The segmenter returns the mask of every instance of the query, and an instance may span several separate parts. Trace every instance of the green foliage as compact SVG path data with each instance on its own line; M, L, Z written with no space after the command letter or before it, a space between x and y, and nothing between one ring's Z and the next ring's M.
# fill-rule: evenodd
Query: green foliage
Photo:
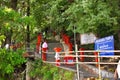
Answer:
M62 31L63 29L68 30L72 32L73 30L73 26L76 26L76 32L80 33L93 32L99 34L100 31L105 34L101 34L100 36L106 36L106 34L111 34L111 32L115 33L120 29L119 26L120 15L119 4L119 0L111 0L113 1L105 0L74 0L71 2L68 0L30 0L30 8L31 14L29 17L24 15L25 14L26 14L27 1L25 0L18 1L18 8L21 12L18 13L18 12L6 7L7 4L5 4L10 2L7 0L2 0L0 5L4 5L0 8L0 26L2 26L2 28L0 28L1 31L0 32L3 34L9 33L12 28L13 33L12 38L12 39L19 38L19 40L25 40L23 39L27 36L24 35L22 35L26 33L26 25L30 24L29 25L31 34L33 34L36 32L39 32L43 30L47 27L48 27L51 29L58 31ZM106 29L108 28L107 32L104 30L102 29ZM32 37L36 35L32 35Z
M23 51L19 50L16 51L16 52L9 50L11 51L4 49L0 49L0 74L1 78L3 78L5 80L10 79L8 80L12 79L14 71L16 67L20 67L21 65L22 64L27 61L22 57L22 55Z
M63 28L67 30L72 30L73 32L73 26L76 26L76 32L81 33L89 32L93 32L97 33L98 28L99 26L104 27L110 27L110 30L107 31L109 32L110 31L117 30L118 28L119 13L119 0L112 1L106 0L107 1L101 0L75 0L72 2L67 1L69 0L52 0L47 3L39 3L42 5L37 8L36 9L34 13L35 13L36 20L38 23L42 23L39 25L45 27L49 24L50 27L54 29L57 29L62 30ZM101 26L101 25L105 25L106 26ZM102 29L101 27L100 29ZM49 7L51 8L48 8ZM47 22L49 23L46 23ZM43 25L44 24L46 25Z
M77 30L76 31L80 33L88 32L92 32L95 31L100 24L104 24L110 26L116 25L117 23L116 19L117 20L116 16L111 16L112 13L110 12L113 10L113 6L109 6L111 5L109 3L102 0L97 0L99 1L93 0L76 0L74 1L76 2L71 5L70 6L65 12L65 13L62 14L66 15L70 15L68 16L67 17L67 18L70 22L69 29L73 29L72 28L73 25L77 27Z
M31 69L29 72L30 76L33 77L39 76L39 77L43 76L39 73L41 73L41 69L43 64L42 60L34 60L36 61L32 62ZM39 69L40 69L40 70L39 71Z
M49 64L46 64L42 63L42 60L37 60L34 62L32 62L32 66L30 71L29 72L30 76L34 78L38 78L44 80L73 80L74 74L73 72L64 70L57 67L55 67Z
M70 4L69 4L67 0L57 0L55 1L51 1L51 8L49 10L50 12L49 17L50 15L50 19L49 19L51 23L50 24L53 29L55 29L62 30L64 26L64 29L68 29L67 28L69 24L69 22L64 14L63 16L63 14L68 8ZM57 27L57 28L56 29L56 27Z
M4 35L0 35L0 48L1 46L3 41L5 41L5 36Z
M40 31L46 28L47 27L48 27L49 22L50 24L49 17L49 13L48 9L50 8L49 2L52 2L49 0L43 0L45 1L41 0L43 1L39 0L35 0L37 1L33 1L35 2L31 4L35 6L33 6L34 11L33 9L33 14L35 19L37 22L38 28L37 26L38 31ZM34 4L35 4L36 5L34 5Z
M35 29L36 22L33 16L32 15L28 17L29 16L21 16L20 13L17 12L10 8L6 7L1 7L0 10L0 27L1 25L0 30L0 34L5 35L5 36L11 34L13 35L10 37L15 40L16 38L16 42L20 42L20 41L24 40L25 36L26 35L22 35L25 34L27 32L26 27L26 25L29 25L30 26L30 30L31 34L36 32L36 27ZM12 33L11 32L12 29Z
M69 72L65 72L64 76L64 80L72 80L74 79L70 77L75 75L72 74L74 73L67 71Z

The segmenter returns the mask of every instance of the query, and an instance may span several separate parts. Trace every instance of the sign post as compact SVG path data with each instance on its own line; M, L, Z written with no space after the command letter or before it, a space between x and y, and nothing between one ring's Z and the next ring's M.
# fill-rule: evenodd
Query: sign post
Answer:
M114 50L114 37L113 36L110 36L106 37L99 39L95 41L95 50ZM99 56L114 56L114 52L99 52L101 53L98 52L98 60L97 58L98 62L99 74L99 79L101 79L101 75L100 64L100 57Z
M113 36L110 36L106 37L99 39L95 41L95 50L114 50L114 37ZM113 56L114 54L114 52L100 52L100 56Z
M86 34L81 34L80 37L80 41L81 45L84 45L94 43L97 38L95 34L91 33L84 33Z

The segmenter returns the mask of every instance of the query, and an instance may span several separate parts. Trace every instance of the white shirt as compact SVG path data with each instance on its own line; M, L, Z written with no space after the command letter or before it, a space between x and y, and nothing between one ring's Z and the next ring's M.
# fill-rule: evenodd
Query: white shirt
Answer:
M48 44L45 42L42 44L42 48L48 48Z
M55 56L56 60L60 60L60 57L59 53L56 53Z
M120 78L120 59L118 63L119 63L117 66L117 68L118 78Z

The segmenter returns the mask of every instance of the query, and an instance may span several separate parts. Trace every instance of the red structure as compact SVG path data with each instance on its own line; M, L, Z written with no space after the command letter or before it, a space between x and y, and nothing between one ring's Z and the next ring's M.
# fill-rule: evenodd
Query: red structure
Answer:
M72 62L76 62L73 60L75 60L73 56L72 55L68 55L64 57L64 61L66 65L73 66L74 66L74 63Z
M80 61L83 62L84 60L84 55L83 57L84 53L85 52L80 52L81 58L80 56ZM79 51L84 51L84 48L80 48Z
M69 48L69 51L72 51L72 47L73 47L72 43L70 41L70 37L68 35L64 34L60 35L62 36L62 39Z
M95 58L95 62L98 62L98 52L94 52L94 54L96 57ZM98 64L96 64L96 67L98 67Z
M46 58L46 54L47 48L42 48L42 60L46 61L47 59Z
M41 43L42 37L43 36L39 33L37 37L36 50L37 53L39 53L39 48Z
M56 63L56 66L60 66L60 57L59 53L62 49L59 47L55 47L54 50L56 52L55 56L56 60L55 59Z

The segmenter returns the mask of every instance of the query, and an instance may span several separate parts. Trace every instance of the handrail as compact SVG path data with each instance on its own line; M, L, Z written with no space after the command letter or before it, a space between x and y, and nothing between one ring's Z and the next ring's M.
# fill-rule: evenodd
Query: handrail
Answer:
M102 64L120 64L120 63L110 62L111 63L107 62L108 63L104 62L72 62L70 63L82 64L99 64L97 63ZM57 62L44 61L43 62L56 64ZM58 62L64 64L66 62Z
M76 51L77 52L120 52L120 50L85 50L83 51ZM61 51L60 54L65 53L75 53L75 51L72 51L65 52ZM56 53L54 52L44 52L49 54L50 53Z
M107 58L111 58L120 57L120 55L112 55L114 56L109 55L111 56L107 55L106 56L104 55L100 56L102 55L97 55L97 56L93 54L92 56L92 54L88 54L82 55L78 54L76 55L76 52L78 53L83 52L91 53L95 52L99 52L97 53L100 54L100 52L118 52L116 53L120 52L120 50L96 50L98 51L94 50L86 50L82 51L72 51L64 52L59 52L60 54L59 58L60 57L61 58L66 56L79 57L87 57L94 58L98 58L98 62L92 62L94 61L90 62L82 62L74 61L76 62L71 62L69 63L75 64L98 64L98 68L99 72L98 71L99 79L101 79L101 70L100 66L101 64L114 65L112 64L116 65L120 64L120 63L116 62L102 62L101 63L100 58L104 57ZM44 61L45 63L49 63L56 64L57 62ZM55 54L55 52L46 52L44 53L51 54ZM66 62L61 62L63 61L60 62L58 63L65 64ZM70 54L66 55L64 55L66 53L70 53ZM72 53L74 53L75 53L75 54L71 54ZM70 62L67 62L68 63ZM62 55L62 54L63 54L63 55Z

